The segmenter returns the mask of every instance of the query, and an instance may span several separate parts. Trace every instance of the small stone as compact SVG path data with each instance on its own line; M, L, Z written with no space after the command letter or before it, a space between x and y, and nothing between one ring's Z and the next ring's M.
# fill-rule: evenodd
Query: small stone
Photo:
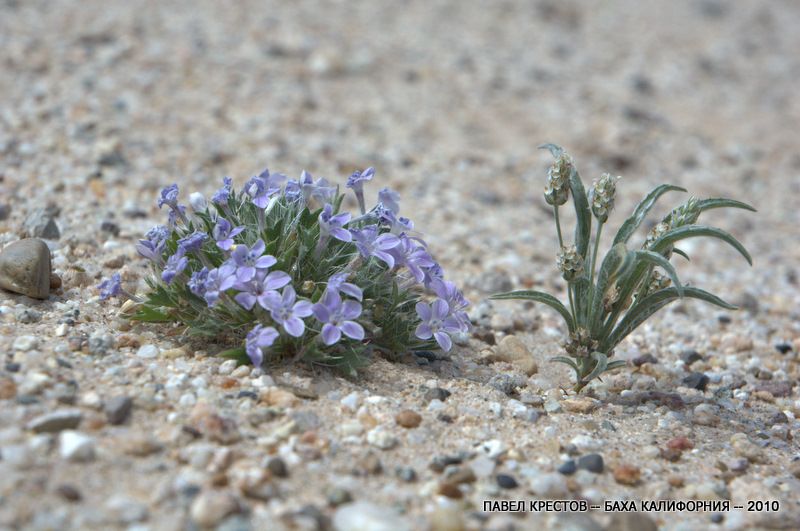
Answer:
M489 380L488 385L507 395L512 395L516 393L518 388L525 387L527 384L527 379L521 375L517 374L497 374Z
M396 514L392 509L375 505L364 501L358 501L353 503L343 505L337 509L333 516L332 521L334 531L412 531L412 525L405 519Z
M282 458L278 457L271 457L267 463L266 468L271 472L273 476L281 478L285 478L289 476L288 468L285 462Z
M347 490L343 488L339 487L333 487L327 494L326 498L328 503L331 507L337 507L346 503L352 502L353 498L351 493Z
M360 402L360 395L356 392L351 392L340 400L340 404L346 409L350 411L354 412L358 409Z
M681 459L682 453L680 450L673 448L665 448L660 451L661 457L668 461L672 462L676 462Z
M414 411L410 410L404 410L397 414L395 419L398 424L403 427L410 429L418 427L422 421L422 417Z
M116 396L104 404L104 409L108 422L113 425L119 425L124 423L130 415L133 405L133 400L127 396Z
M639 483L641 475L641 472L639 468L635 466L627 464L621 464L613 469L613 475L616 482L621 484L633 486Z
M17 387L13 379L9 377L4 376L0 376L0 399L12 399L16 397Z
M761 463L765 462L765 453L763 449L749 440L746 434L740 432L731 436L731 444L735 452L739 455L747 459L753 463Z
M461 507L452 503L437 505L429 515L429 531L465 531L464 512Z
M544 402L544 410L549 414L561 412L562 408L561 403L557 400L549 398Z
M787 416L784 412L779 410L772 414L769 419L767 423L768 425L785 424L789 422L789 420Z
M88 340L88 349L91 354L102 356L106 355L110 349L114 348L114 338L112 335L100 332L98 332L91 335Z
M55 490L56 494L57 494L67 501L73 502L77 502L81 501L82 497L80 490L76 487L70 484L60 484Z
M598 454L594 453L581 456L578 460L577 467L580 469L584 469L597 474L602 473L604 469L604 464L602 456Z
M9 216L11 212L11 209L9 205L5 203L0 203L0 221L5 221Z
M759 382L756 386L756 391L766 392L770 393L774 397L779 398L783 398L791 396L793 386L792 382L773 380L769 381Z
M195 498L191 506L190 515L193 522L199 526L204 527L213 527L219 524L225 517L239 512L240 508L238 500L229 492L225 491L208 490L203 492Z
M433 400L438 400L444 402L451 394L451 392L445 389L439 387L435 387L430 389L425 393L424 398L427 403Z
M145 457L163 450L163 445L157 440L152 437L145 434L136 433L134 434L127 434L119 440L118 447L124 454L136 457Z
M692 349L688 349L681 352L680 357L681 359L687 367L698 361L702 360L702 356L695 350Z
M528 484L531 491L536 495L541 497L556 498L565 495L568 491L568 487L567 480L561 475L554 473L540 473L530 477Z
M682 380L682 384L686 387L696 389L701 391L705 391L709 382L709 377L703 373L697 372L693 372L686 377Z
M71 430L65 430L60 433L59 442L59 453L62 458L69 461L78 462L84 462L93 460L95 456L95 443L93 438L79 432Z
M193 428L211 440L224 444L231 444L241 439L241 435L238 430L236 423L233 419L219 414L210 406L204 402L199 402L194 407L190 416L190 421ZM294 422L290 422L294 428ZM280 427L276 431L280 431Z
M572 475L577 471L577 467L576 463L573 459L569 459L560 465L557 470L560 473L564 475Z
M775 348L778 352L782 354L786 354L792 351L792 346L791 344L786 342L781 342L783 343L779 343L775 344Z
M24 308L15 313L17 322L25 324L29 324L39 322L42 317L42 313L36 310L28 308Z
M650 353L646 353L637 357L632 360L632 362L636 367L640 367L645 364L657 364L658 360Z
M26 352L36 349L38 346L38 341L35 336L23 335L24 336L19 336L13 341L12 348L17 351Z
M587 397L578 397L576 398L568 398L560 402L563 408L568 411L585 414L593 411L599 407L601 403L600 401Z
M277 387L267 387L260 392L260 401L271 407L288 408L296 405L299 401L294 394Z
M140 347L137 352L137 356L144 359L151 359L155 358L159 355L160 349L155 345L151 344L147 344Z
M516 489L519 485L515 478L513 476L506 474L498 474L496 477L496 481L499 487L505 489Z
M527 359L531 357L531 354L528 348L518 336L514 335L506 335L494 349L495 360L508 362L512 363L521 360Z
M82 411L75 409L65 409L42 415L31 420L27 425L27 429L39 433L54 433L77 428L83 417Z
M22 228L22 233L32 238L40 238L56 240L60 237L60 231L55 222L53 214L50 209L43 209L39 208L32 211L25 219Z
M682 451L691 450L694 446L693 444L687 437L681 436L670 439L666 444L666 448Z
M371 430L367 433L367 442L371 445L384 450L387 450L392 448L398 444L398 439L389 431L381 427L378 427Z
M416 471L412 468L407 466L396 467L395 473L398 478L405 482L412 482L416 481L417 477Z
M439 484L437 491L438 494L452 499L459 499L463 498L463 493L457 484L455 484L448 482L444 482Z

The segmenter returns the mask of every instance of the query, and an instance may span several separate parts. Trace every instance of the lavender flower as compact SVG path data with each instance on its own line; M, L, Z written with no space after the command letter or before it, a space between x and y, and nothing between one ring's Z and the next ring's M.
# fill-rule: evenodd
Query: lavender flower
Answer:
M169 230L165 227L161 225L157 225L148 231L145 236L147 238L139 241L136 246L137 252L142 256L154 262L160 262L165 247L166 241L169 236Z
M444 273L443 269L440 264L436 263L433 266L423 269L425 277L423 281L423 284L426 289L430 289L434 281L443 279Z
M333 216L333 206L328 203L324 207L319 216L320 235L320 239L326 239L331 236L341 241L346 242L352 241L352 234L347 230L342 227L349 222L351 217L350 213L343 213Z
M400 245L400 240L397 236L387 233L378 235L378 226L372 225L359 230L350 230L353 236L359 251L364 258L374 257L384 262L390 269L394 267L395 263L395 257L387 251L388 251Z
M263 241L260 239L250 248L242 244L235 246L231 256L231 259L236 268L236 277L241 282L246 282L252 279L256 275L256 271L267 269L276 263L277 261L272 255L263 255L266 247Z
M279 336L278 331L272 327L268 327L258 324L246 335L245 349L247 354L254 366L259 367L263 364L263 349L270 347Z
M384 208L390 211L394 214L398 214L400 209L399 201L400 197L398 193L394 191L389 188L384 188L379 191L378 198L379 202L383 205Z
M390 228L390 233L397 235L399 235L405 232L413 230L414 224L410 219L403 217L398 217L395 212L388 209L381 203L377 211L379 219L381 224Z
M424 269L434 267L436 263L424 247L411 238L402 233L399 238L399 245L395 246L390 252L395 259L395 263L406 267L418 283L422 283L425 279L425 274Z
M239 234L245 229L242 226L234 228L230 225L232 224L224 218L220 217L212 231L212 235L215 240L218 247L223 250L229 250L234 243L233 238Z
M192 293L199 297L204 297L206 290L206 283L209 275L209 271L205 266L202 269L195 272L191 275L190 280L186 283Z
M344 293L360 301L363 299L363 292L360 287L352 283L346 282L348 275L346 271L332 275L328 280L326 289L340 294Z
M278 296L276 290L286 285L291 281L291 277L287 273L280 271L267 272L266 270L260 270L251 281L235 283L234 287L241 291L234 298L244 309L251 310L257 302L263 309L271 309L270 305L270 301L273 297Z
M287 333L294 337L301 337L305 329L305 325L302 319L309 316L313 313L312 307L312 303L304 300L296 301L296 293L294 289L291 285L286 285L281 296L276 292L267 295L267 301L272 318L276 323L280 324Z
M359 204L362 215L366 213L364 198L363 187L364 182L369 181L374 177L374 168L370 167L361 172L362 171L355 171L348 179L346 185L349 188L353 189Z
M430 287L437 296L448 304L450 315L454 317L459 324L460 330L464 332L468 332L471 326L466 310L470 303L464 296L454 283L439 278L432 281Z
M197 231L185 237L178 240L178 248L183 251L184 254L198 251L201 249L203 242L207 239L208 235L204 232Z
M365 337L364 327L352 320L361 315L362 307L360 303L348 300L343 302L339 294L333 291L326 291L320 301L312 306L314 316L323 324L321 335L323 342L327 345L332 345L338 342L343 334L352 339L360 341Z
M176 227L178 218L186 224L188 225L188 221L185 214L186 210L184 205L179 205L175 208L170 210L168 214L168 227L170 231Z
M160 197L158 201L158 207L161 208L166 204L173 209L177 208L178 204L178 200L179 190L177 184L173 184L162 189Z
M307 205L318 204L323 204L331 202L336 193L336 187L332 186L326 179L322 178L314 180L311 174L304 170L301 175L299 183L299 188Z
M189 202L194 212L201 212L206 210L207 206L207 202L205 198L200 192L194 192L190 194Z
M223 185L212 197L211 201L215 204L222 206L227 206L228 201L230 197L232 190L232 179L229 177L223 177Z
M261 174L250 179L245 185L244 190L251 198L253 203L261 209L266 208L270 197L274 195L280 191L280 184L286 177L281 174L274 174L272 176L266 168Z
M203 289L204 293L204 297L209 307L214 306L219 299L220 293L224 292L233 287L236 282L235 269L229 264L224 264L218 268L213 269L208 272Z
M435 299L432 305L424 302L418 302L416 306L416 310L421 322L416 329L415 334L420 339L427 340L433 337L441 348L447 352L452 348L452 341L449 334L460 331L460 325L455 317L449 315L450 309L447 302L441 299Z
M167 284L171 284L175 277L181 273L185 269L188 264L188 258L184 255L184 251L179 247L175 254L170 256L167 261L162 272L161 279Z
M97 287L100 292L100 299L105 300L111 297L118 296L123 293L121 282L121 276L119 273L115 273L108 279L104 279Z

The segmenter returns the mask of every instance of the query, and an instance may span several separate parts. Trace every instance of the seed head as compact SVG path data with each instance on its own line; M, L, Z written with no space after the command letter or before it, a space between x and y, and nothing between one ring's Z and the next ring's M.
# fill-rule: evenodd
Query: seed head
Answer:
M581 358L585 358L598 348L599 344L597 340L592 339L590 332L585 328L579 327L576 331L570 334L569 340L565 343L564 348L572 357Z
M647 294L652 293L659 290L664 289L670 286L671 282L670 278L661 274L657 271L655 269L652 273L650 281L647 288Z
M602 300L604 309L606 312L610 312L614 304L619 300L620 292L619 288L616 282L608 287L603 296L603 300Z
M669 222L663 221L659 223L648 233L644 246L647 249L651 248L653 244L656 241L671 228Z
M557 266L565 280L571 281L580 276L584 269L584 261L582 256L577 252L576 247L573 245L562 247L557 258Z
M607 221L609 213L613 208L615 199L616 189L616 183L620 176L614 177L605 172L600 178L594 181L591 193L591 207L594 215L602 224Z
M696 198L691 197L687 202L673 210L664 220L672 228L694 224L698 219L701 212L697 205L698 202Z
M571 157L563 152L554 162L548 171L548 179L544 194L546 202L551 205L558 206L563 205L568 200L569 194L569 178L573 167L573 163Z

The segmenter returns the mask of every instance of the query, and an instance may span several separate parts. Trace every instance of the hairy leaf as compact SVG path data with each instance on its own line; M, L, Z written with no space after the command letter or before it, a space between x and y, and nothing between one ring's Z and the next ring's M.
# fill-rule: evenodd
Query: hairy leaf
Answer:
M613 243L615 244L627 242L631 236L641 224L660 196L669 191L677 191L686 192L687 190L679 186L662 184L649 193L637 206L633 213L622 225L616 235Z
M748 211L757 212L755 208L748 204L736 200L724 198L710 198L706 199L696 201L696 206L701 212L707 210L726 207L743 209Z
M577 219L575 230L575 245L578 253L585 259L587 256L591 233L591 224L592 216L585 190L577 170L573 164L569 182L570 188Z
M551 295L540 291L532 290L520 290L492 295L489 299L496 300L529 300L545 304L559 312L566 322L570 332L573 332L575 328L570 312L558 299Z
M648 262L665 270L669 276L677 290L679 296L683 297L683 289L681 285L676 271L670 262L666 258L659 254L648 250L638 250L634 253L637 259Z
M669 287L655 292L646 296L632 306L609 336L601 345L601 349L609 351L647 319L666 305L681 297L676 287ZM737 308L716 296L702 289L687 286L683 288L683 296L689 298L695 298L729 310L733 310Z
M608 363L608 359L607 355L601 352L595 351L591 353L590 357L595 360L595 365L592 371L580 381L584 382L588 382L592 380L600 375L607 369Z
M555 144L549 143L538 146L538 149L545 149L549 150L553 157L557 159L563 152L563 148Z
M717 238L724 241L733 247L752 265L752 259L749 253L737 239L724 230L713 227L702 225L685 225L670 230L665 233L652 244L652 249L658 252L662 252L669 246L680 240L700 236L708 236Z
M605 294L612 281L624 271L632 261L632 256L626 248L624 242L613 246L606 255L599 270L594 291L589 320L589 330L594 334L602 321L602 317L604 313L603 300Z

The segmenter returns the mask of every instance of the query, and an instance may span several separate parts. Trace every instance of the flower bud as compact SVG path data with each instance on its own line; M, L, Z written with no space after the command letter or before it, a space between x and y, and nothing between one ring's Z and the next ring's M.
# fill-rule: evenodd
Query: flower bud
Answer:
M580 276L584 269L584 261L582 256L577 251L575 245L567 247L567 246L561 248L557 258L557 266L565 280L571 281Z
M569 339L564 345L564 347L568 354L576 358L586 358L599 347L599 342L593 339L587 329L580 326L575 332L571 333Z
M602 224L607 221L609 212L613 209L616 191L616 183L620 176L614 177L605 172L600 178L594 181L591 193L591 208L594 215Z
M569 180L573 165L571 157L564 152L554 162L548 171L548 180L544 195L547 203L551 205L558 206L562 205L567 202L569 195Z
M189 202L192 208L196 212L201 212L205 210L207 206L206 198L200 192L195 192L190 194L189 198Z

